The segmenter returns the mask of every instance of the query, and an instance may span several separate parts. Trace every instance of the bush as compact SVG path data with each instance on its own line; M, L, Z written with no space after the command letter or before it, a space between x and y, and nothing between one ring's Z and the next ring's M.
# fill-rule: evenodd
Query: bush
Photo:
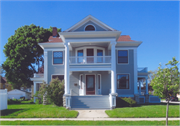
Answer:
M20 104L22 102L20 100L16 99L8 99L8 104Z
M64 87L64 81L62 81L57 78L56 79L52 79L49 86L48 85L47 92L47 97L46 95L47 99L49 99L51 103L53 103L58 106L62 106L63 104Z
M20 98L21 101L25 100L25 97L23 96L21 97Z
M116 97L116 107L132 107L136 106L137 102L136 104L136 101L131 98L128 98Z

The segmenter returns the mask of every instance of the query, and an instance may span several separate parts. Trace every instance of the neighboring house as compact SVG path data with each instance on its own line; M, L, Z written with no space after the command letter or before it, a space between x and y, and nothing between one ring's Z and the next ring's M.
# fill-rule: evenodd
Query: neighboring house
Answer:
M67 108L74 109L92 108L111 109L116 107L116 97L130 97L134 99L139 103L152 102L151 100L159 101L157 97L150 98L148 94L148 86L146 87L144 96L141 94L141 90L138 90L138 83L143 83L142 80L145 80L146 84L147 85L148 75L147 67L142 68L138 68L137 59L137 52L138 46L143 42L139 41L131 40L130 35L121 35L121 31L116 30L112 28L90 15L85 18L65 31L57 33L57 28L54 27L52 36L50 36L48 42L38 43L44 51L44 73L38 74L34 74L34 78L30 78L34 83L34 93L38 90L37 88L40 83L45 82L49 84L52 79L57 77L61 80L65 79L65 85L64 104Z
M5 77L0 76L1 79L0 84L0 89L7 89L7 91L11 91L12 89L12 85L7 83L7 81Z
M31 97L31 93L29 92L23 91L21 90L15 89L8 92L8 99L20 99L20 97L25 97L26 99L30 99Z
M31 93L32 91L31 87L29 88L25 87L21 87L20 90Z

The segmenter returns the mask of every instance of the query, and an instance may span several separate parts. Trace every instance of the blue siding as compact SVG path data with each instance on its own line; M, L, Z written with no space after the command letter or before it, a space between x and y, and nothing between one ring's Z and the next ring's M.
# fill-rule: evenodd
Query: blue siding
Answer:
M129 54L129 63L127 64L118 64L118 61L116 57L116 73L118 74L125 73L129 74L129 87L131 88L127 89L117 89L118 96L119 95L130 95L134 94L134 59L133 50L129 50L128 56ZM116 50L116 56L117 58L117 54L118 54Z
M48 51L48 85L51 80L52 73L53 74L60 75L64 75L64 64L62 65L53 65L53 60L52 51ZM64 56L64 50L63 52L63 58ZM64 63L64 58L63 61Z
M106 31L106 30L96 24L91 21L90 21L86 23L74 31L84 31L84 27L88 24L92 24L96 27L96 31Z

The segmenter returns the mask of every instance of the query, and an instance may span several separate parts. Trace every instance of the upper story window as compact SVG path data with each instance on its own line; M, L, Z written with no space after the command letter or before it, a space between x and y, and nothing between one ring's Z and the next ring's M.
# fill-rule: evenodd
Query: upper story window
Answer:
M129 89L129 75L127 74L118 74L117 77L117 89Z
M92 25L88 25L87 27L86 25L85 31L95 31L95 27Z
M54 51L53 54L53 64L63 64L63 51Z
M56 79L57 78L62 81L63 79L64 81L64 75L52 75L52 79Z
M128 50L118 50L118 63L128 63Z

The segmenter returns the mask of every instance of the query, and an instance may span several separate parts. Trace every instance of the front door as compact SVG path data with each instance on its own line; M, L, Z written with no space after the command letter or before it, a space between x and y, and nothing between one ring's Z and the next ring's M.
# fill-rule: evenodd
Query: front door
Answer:
M86 75L86 95L95 95L95 75Z

